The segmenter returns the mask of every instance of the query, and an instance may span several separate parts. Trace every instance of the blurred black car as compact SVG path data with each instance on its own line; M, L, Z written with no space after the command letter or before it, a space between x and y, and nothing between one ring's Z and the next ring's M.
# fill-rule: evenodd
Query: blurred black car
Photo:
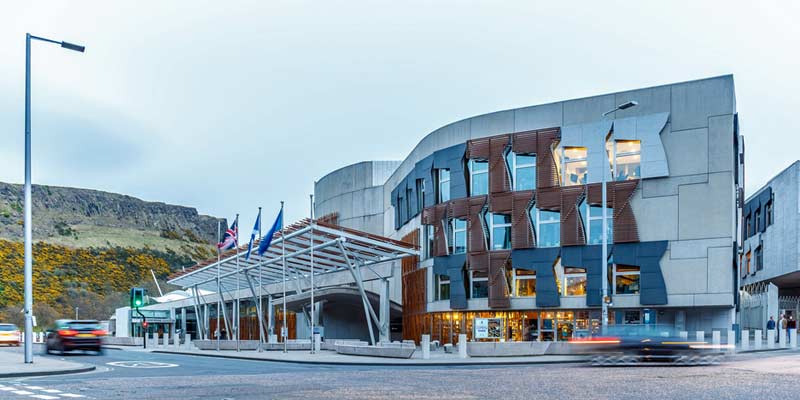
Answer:
M589 338L574 339L569 342L581 348L582 352L592 354L592 365L627 365L643 363L669 363L681 365L717 364L722 361L722 351L728 347L724 345L713 345L703 341L690 340L683 338L677 330L670 326L650 324L646 325L627 325L609 326L603 334Z
M97 320L58 320L55 325L55 329L48 331L46 342L46 349L47 353L57 352L60 354L77 350L91 351L101 355L102 351L102 339L106 334Z

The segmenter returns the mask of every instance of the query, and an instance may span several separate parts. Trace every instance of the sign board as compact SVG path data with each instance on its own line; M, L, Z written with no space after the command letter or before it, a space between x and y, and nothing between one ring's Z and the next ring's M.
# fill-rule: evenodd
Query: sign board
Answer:
M474 318L474 333L473 337L476 339L503 339L503 318Z

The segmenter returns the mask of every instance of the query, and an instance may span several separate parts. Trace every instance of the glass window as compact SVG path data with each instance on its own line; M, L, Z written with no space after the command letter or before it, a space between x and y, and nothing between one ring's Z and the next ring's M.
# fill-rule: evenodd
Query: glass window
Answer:
M435 274L434 277L436 282L435 282L434 286L436 290L435 296L436 294L435 300L450 300L450 279L448 275L441 275Z
M534 207L529 212L534 230L537 246L538 247L560 247L560 213L558 212L544 210L540 210Z
M471 274L471 298L488 298L488 275L486 272L472 271Z
M423 179L417 179L416 182L417 200L417 204L418 210L422 210L425 206L424 207L425 185L425 180Z
M462 219L455 218L451 220L451 227L452 237L451 241L452 245L450 249L450 254L462 254L466 252L467 240L467 221Z
M413 189L409 188L408 188L406 193L406 215L408 219L411 219L413 212L412 206L411 199L413 195Z
M749 275L751 271L751 252L747 252L746 255L746 267L745 269L746 275Z
M488 166L488 161L484 160L469 160L470 182L470 195L473 196L488 194L489 189Z
M614 142L614 176L616 181L632 180L641 178L641 171L640 167L641 161L641 142L637 140L618 140Z
M530 297L535 296L536 290L536 272L527 270L518 269L514 269L515 290L514 295L520 297Z
M754 223L754 234L760 232L761 225L760 224L760 209L755 210Z
M534 190L536 187L536 155L532 154L517 154L512 151L508 151L506 155L506 162L511 175L512 189L516 191L527 190Z
M586 294L586 270L582 268L570 267L564 267L564 286L565 290L564 295L569 296L582 296Z
M618 265L614 265L614 294L639 294L640 286L640 267L636 266Z
M490 234L489 236L490 250L496 250L511 249L511 214L499 214L486 212L484 215L486 226Z
M438 176L438 202L445 202L450 200L450 169L439 169Z
M424 253L425 259L431 258L433 254L434 240L434 227L431 225L423 225L424 232L425 244L424 248L425 254Z
M772 225L774 221L773 218L773 204L771 199L766 205L765 207L766 219L766 226L768 226Z
M590 205L584 200L581 204L580 208L586 236L587 244L602 244L602 234L603 210L602 206ZM609 207L606 212L608 243L613 243L613 209Z
M755 264L755 270L758 271L763 269L763 254L762 247L760 246L756 248L755 253L755 259L756 257Z
M587 149L584 147L563 147L563 157L562 155L563 165L562 169L563 173L563 186L581 185L586 184L588 166L587 161Z

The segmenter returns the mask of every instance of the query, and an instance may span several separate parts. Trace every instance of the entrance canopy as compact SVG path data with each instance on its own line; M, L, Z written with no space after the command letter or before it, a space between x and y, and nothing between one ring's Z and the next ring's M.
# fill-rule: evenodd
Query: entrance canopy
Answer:
M249 260L245 260L247 253L247 243L222 254L219 259L209 259L169 277L168 283L187 288L194 288L215 291L236 286L242 276L254 285L266 285L301 278L309 277L312 273L316 276L346 270L351 270L419 254L418 246L387 238L314 220L305 219L284 228L285 238L277 231L268 250L260 257L257 252L258 240L253 246Z

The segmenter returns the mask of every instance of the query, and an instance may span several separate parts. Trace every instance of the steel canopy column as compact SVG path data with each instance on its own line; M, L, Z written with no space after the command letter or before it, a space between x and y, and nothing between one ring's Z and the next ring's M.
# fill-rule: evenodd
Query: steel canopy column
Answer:
M341 241L338 242L339 247L350 271L352 276L356 283L362 298L362 302L364 307L365 317L367 321L371 344L376 345L372 324L371 315L378 324L378 320L369 302L365 292L360 274L353 265L354 263L350 261L350 257L347 251L344 247Z
M231 332L226 310L227 306L225 303L225 299L223 295L223 289L220 281L218 279L218 291L220 298L222 306L222 313L225 326L226 330L226 340L231 340Z
M246 279L252 295L253 299L255 302L258 315L259 331L259 351L261 348L261 344L263 343L263 339L265 335L265 328L263 323L262 312L260 301L257 301L258 297L257 295L251 279L248 273L245 273Z
M199 306L199 298L197 292L197 285L193 289L193 307L195 311L196 321L197 328L200 340L203 340L204 329L203 328L203 318L200 313Z
M390 300L389 296L390 294L389 279L382 279L380 283L380 292L379 309L380 325L379 329L381 341L391 341L388 330L390 315Z

